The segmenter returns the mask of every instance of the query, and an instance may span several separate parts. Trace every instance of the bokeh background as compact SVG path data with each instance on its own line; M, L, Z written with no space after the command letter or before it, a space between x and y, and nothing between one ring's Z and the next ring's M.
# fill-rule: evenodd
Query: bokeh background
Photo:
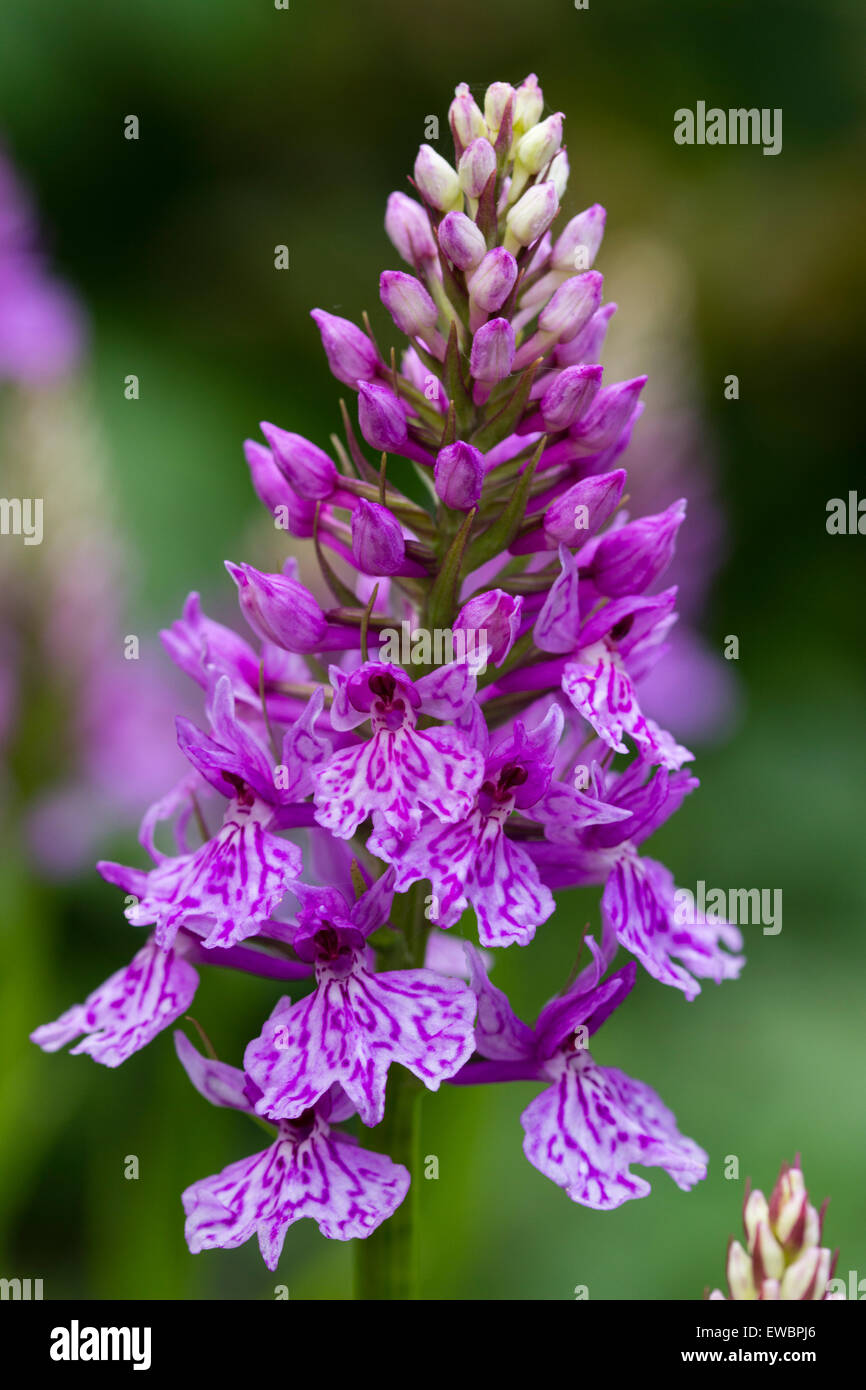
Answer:
M826 501L866 486L855 459L863 409L864 9L851 2L594 0L581 12L568 0L292 2L285 12L262 0L141 0L136 5L31 3L0 18L0 131L37 199L52 263L79 295L90 324L84 361L63 387L0 396L9 479L34 438L50 441L56 487L44 482L55 586L43 585L40 552L22 551L28 614L15 668L20 704L5 753L0 861L0 1274L44 1278L46 1297L270 1298L278 1281L297 1299L351 1296L351 1248L323 1241L309 1221L291 1230L277 1277L266 1272L254 1247L191 1257L183 1241L179 1190L257 1144L245 1118L206 1106L177 1065L168 1033L114 1073L81 1058L39 1053L26 1036L128 960L135 942L116 893L87 866L88 814L97 817L100 857L135 855L136 788L157 755L152 724L133 716L84 790L46 811L45 798L76 775L78 730L69 701L68 669L94 640L87 611L110 610L114 660L127 633L141 636L138 681L171 680L155 634L199 588L210 611L234 614L224 559L271 559L275 539L251 491L239 445L265 418L324 442L337 424L337 395L307 311L375 312L378 271L397 262L381 227L386 195L404 184L428 115L439 115L447 157L447 107L455 84L540 76L549 110L565 110L572 175L564 215L600 200L609 212L600 266L619 309L608 341L617 364L650 372L640 476L670 464L668 429L685 420L695 493L714 490L726 521L705 544L723 564L697 620L717 658L728 635L739 636L740 660L723 664L720 706L695 744L702 786L652 845L685 885L783 889L783 930L776 937L746 927L748 966L740 982L706 989L693 1005L641 975L631 999L599 1037L595 1057L651 1082L712 1157L709 1179L687 1195L659 1173L651 1197L605 1215L576 1207L523 1160L519 1114L535 1088L444 1089L423 1103L423 1154L438 1155L440 1178L421 1185L423 1295L436 1299L568 1299L584 1284L591 1299L696 1298L722 1280L726 1238L738 1228L744 1178L769 1187L781 1161L799 1150L814 1199L831 1196L826 1239L841 1250L839 1273L866 1276L866 1115L863 615L864 537L826 534ZM597 920L597 892L571 893L531 949L503 954L495 976L530 1018L571 966L574 927ZM773 159L754 147L680 148L672 139L675 108L707 105L783 108L784 151ZM194 1009L224 1058L233 1060L272 1003L271 988L211 971ZM72 608L49 642L29 645L33 624L55 625L65 589L89 577L93 610ZM290 270L274 271L273 247L290 247ZM123 139L125 115L140 117L140 140ZM172 698L159 725L170 758ZM724 399L724 377L739 376L739 401ZM128 373L140 378L140 400L123 397ZM139 1156L139 1180L123 1178L126 1155ZM105 783L114 780L117 806L105 813ZM107 698L114 717L128 708L122 693ZM739 1159L739 1180L724 1177L729 1155Z

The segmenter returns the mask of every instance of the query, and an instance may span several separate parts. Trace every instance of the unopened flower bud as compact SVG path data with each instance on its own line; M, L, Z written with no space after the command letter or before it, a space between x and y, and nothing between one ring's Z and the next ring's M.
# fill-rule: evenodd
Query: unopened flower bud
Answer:
M414 177L416 185L425 201L438 210L449 211L462 206L463 195L457 173L451 165L429 145L425 144L420 147L414 166Z
M807 1250L786 1269L781 1281L780 1298L785 1300L810 1301L823 1301L827 1294L827 1287L830 1276L832 1257L829 1248L814 1247Z
M567 189L570 172L570 167L566 151L562 149L556 155L551 163L547 176L556 189L558 199L560 203Z
M494 140L499 131L506 109L514 96L514 89L509 83L501 82L495 82L486 90L484 102L484 117L491 139Z
M515 153L515 159L531 176L540 173L560 149L562 139L563 113L555 113L542 122L533 126L522 136L517 145Z
M751 1258L738 1241L732 1241L728 1251L726 1271L731 1298L735 1300L757 1300L757 1292L753 1278Z
M555 359L558 366L566 366L597 362L600 357L608 326L617 308L616 303L608 303L597 310L575 337L566 343L558 345L555 351Z
M453 211L442 219L438 229L438 236L440 247L446 256L460 269L466 271L474 270L485 256L487 249L485 238L476 224L462 212Z
M464 151L459 161L458 174L461 187L468 197L478 200L496 168L496 156L493 147L486 138L479 138L472 141Z
M427 214L421 205L401 192L394 192L388 197L385 220L385 231L398 253L407 263L421 269L426 262L436 260L437 250Z
M275 461L291 485L300 496L313 499L324 499L331 495L337 484L339 475L335 465L327 453L301 435L286 431L267 422L261 422L260 428L272 449Z
M266 508L272 513L280 506L288 506L291 490L283 474L277 465L270 449L253 440L245 440L243 447L255 492Z
M555 337L559 343L567 342L582 329L598 308L602 292L603 278L598 272L591 271L585 274L573 276L558 288L539 315L538 324L540 330Z
M585 413L600 387L603 369L599 364L568 367L556 374L553 381L547 388L541 398L540 409L545 429L549 431L566 430Z
M588 270L592 267L601 244L605 228L606 210L599 204L595 204L570 220L554 244L552 255L552 264L555 269L569 274Z
M572 428L571 434L588 452L599 452L614 444L634 413L639 397L647 378L643 376L600 388L586 415Z
M743 1220L749 1249L753 1250L759 1225L769 1222L769 1209L766 1199L761 1191L756 1189L750 1192L744 1207Z
M488 646L488 660L498 666L505 660L518 634L523 603L522 597L509 595L499 588L474 596L464 605L453 624L453 630L485 632Z
M513 104L513 127L516 135L522 135L540 120L544 104L543 93L533 72L524 81L516 91Z
M480 450L467 443L457 441L441 449L436 460L434 472L436 492L445 505L453 510L468 511L477 503L481 495L484 479L483 455Z
M498 318L489 321L476 331L473 338L470 359L470 373L477 382L495 383L501 381L511 372L515 354L515 341L513 328L506 318Z
M776 1240L767 1221L762 1221L756 1226L754 1246L751 1251L754 1278L757 1288L761 1286L766 1279L776 1280L781 1278L785 1265L782 1249Z
M398 329L409 337L428 337L435 332L438 313L435 303L425 288L415 277L399 271L383 271L380 277L380 297Z
M598 591L610 598L641 593L664 572L673 557L677 532L685 517L686 503L681 498L660 514L640 518L601 538L592 562L592 580Z
M353 559L357 565L364 573L374 575L392 575L400 569L405 559L405 543L400 523L384 505L360 499L353 513L351 530Z
M455 90L455 96L449 108L449 123L458 152L464 150L479 137L486 137L487 129L483 114L472 95L467 83L460 83Z
M820 1225L817 1213L809 1203L802 1172L796 1167L783 1166L782 1170L770 1198L769 1207L770 1219L777 1237L788 1250L793 1246L800 1249L817 1243L820 1236Z
M620 501L627 476L625 470L619 469L603 474L594 475L578 481L550 503L544 517L544 531L551 540L571 546L578 546L591 537L613 513Z
M558 212L559 201L555 185L550 180L531 186L511 208L507 216L505 246L514 251L520 246L528 246L535 242L548 228Z
M315 308L310 314L319 329L331 372L338 380L355 388L358 380L371 380L375 378L379 364L378 355L375 348L365 333L350 321Z
M502 306L513 288L517 277L517 264L515 258L502 247L496 247L487 253L467 282L470 297L474 304L485 313L495 312Z
M308 653L314 651L320 643L327 628L325 615L312 594L299 582L284 575L264 573L247 564L237 565L226 561L226 567L238 587L240 607L251 628L264 640L296 653Z
M387 452L398 451L407 440L408 434L406 415L400 400L385 386L368 383L359 383L359 395L358 404L360 428L364 438L374 449Z

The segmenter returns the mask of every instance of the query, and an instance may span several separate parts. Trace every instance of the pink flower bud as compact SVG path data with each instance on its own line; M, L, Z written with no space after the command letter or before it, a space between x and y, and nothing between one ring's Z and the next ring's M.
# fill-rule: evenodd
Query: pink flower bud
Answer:
M480 197L496 167L496 156L493 147L486 138L479 138L472 141L464 151L459 161L458 172L461 187L467 196L476 199Z
M664 572L672 559L678 530L685 516L686 506L684 499L680 499L660 514L639 518L602 537L596 550L591 569L593 583L599 592L611 598L641 593Z
M280 506L288 506L292 492L283 474L276 464L270 449L253 440L245 440L243 447L255 492L266 508L272 513Z
M401 402L387 387L370 383L359 383L359 423L364 439L375 449L381 451L398 451L407 442L408 432L405 410Z
M647 379L645 375L599 389L586 415L571 429L571 437L582 445L587 452L599 452L614 444L631 419L638 404L638 399Z
M379 364L378 355L371 341L356 325L345 319L315 308L310 314L319 329L331 372L338 380L355 388L358 380L371 380L375 378Z
M538 324L540 330L556 337L559 342L566 342L573 338L588 321L599 307L603 278L598 272L591 271L585 274L573 276L558 288L539 315Z
M510 84L503 82L496 82L490 85L485 93L484 108L485 120L491 139L495 139L499 130L507 108L514 98L514 89Z
M550 504L544 516L544 531L551 540L571 546L579 546L596 532L615 510L621 498L627 475L625 470L621 469L588 477L571 486Z
M328 628L325 616L315 598L303 585L287 576L260 572L248 564L237 565L226 561L226 567L238 587L240 606L246 620L259 637L292 652L305 653L315 651Z
M467 512L476 504L481 495L484 479L483 456L477 448L460 440L439 451L434 472L436 493L448 508Z
M421 268L427 261L435 260L437 251L428 217L423 207L405 194L396 191L388 197L385 221L386 233L400 256L409 264Z
M514 257L502 247L495 247L486 254L466 284L472 300L485 313L494 312L502 306L513 288L517 275L517 264Z
M603 370L600 365L569 366L558 373L542 395L540 409L545 429L552 431L567 429L584 414L599 389Z
M495 383L504 379L511 371L515 353L515 341L513 328L506 318L496 318L481 326L474 334L470 359L470 373L476 381Z
M400 523L385 506L360 499L352 516L352 552L356 564L364 573L374 575L392 575L400 569L405 559L405 543Z
M470 145L476 138L486 136L486 126L483 114L472 95L467 83L460 83L455 90L455 96L449 108L449 123L458 153Z
M596 311L580 331L569 342L559 345L555 351L555 360L558 366L566 366L597 362L600 357L609 323L617 308L616 303L608 303Z
M436 306L430 295L420 282L412 276L400 271L383 271L380 277L380 297L398 329L409 337L427 337L435 331L438 314Z
M513 103L513 125L515 134L521 134L528 130L540 120L544 105L543 92L539 86L537 76L532 72L516 90Z
M424 200L437 210L448 211L462 206L463 196L457 173L451 165L429 145L425 144L420 147L414 166L414 180Z
M605 228L606 210L599 204L595 204L570 220L553 246L552 262L555 269L570 273L590 270L601 244Z
M466 271L475 269L485 256L487 248L485 238L475 223L463 213L455 211L444 216L438 228L439 245L447 257L460 269Z
M335 464L323 450L302 436L282 429L263 421L260 427L272 450L276 463L297 493L303 497L315 499L327 498L334 491L339 476Z
M540 173L560 149L562 138L563 113L556 113L540 123L531 126L518 142L515 153L515 159L531 176Z
M558 212L559 200L555 185L550 180L531 186L511 208L506 218L506 244L511 249L532 244L547 230Z
M465 630L486 633L488 648L488 660L498 666L505 660L518 635L523 604L523 597L510 595L499 588L475 596L464 605L453 625L454 631Z

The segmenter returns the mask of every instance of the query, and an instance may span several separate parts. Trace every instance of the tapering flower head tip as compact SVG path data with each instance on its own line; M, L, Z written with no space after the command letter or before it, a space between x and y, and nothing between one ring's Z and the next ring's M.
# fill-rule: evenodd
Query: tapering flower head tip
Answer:
M360 499L352 517L352 551L354 560L363 573L374 575L391 575L399 571L405 559L405 542L400 524L384 505Z
M226 567L238 588L240 607L248 623L261 638L289 651L299 653L312 652L319 646L327 627L324 613L311 593L298 581L283 575L264 573L245 563L238 565L226 561Z
M468 511L475 506L481 495L484 478L483 456L477 448L460 440L438 452L434 473L437 494L447 507L462 511Z
M378 353L365 333L350 321L315 308L310 313L319 330L331 372L339 380L355 388L359 380L374 380L379 366Z
M810 1204L800 1168L784 1164L768 1203L760 1190L748 1191L743 1211L746 1246L735 1240L729 1246L726 1268L730 1299L737 1301L757 1300L808 1301L831 1300L840 1296L830 1291L833 1260L830 1249L821 1247L821 1216ZM712 1297L723 1298L717 1290Z
M260 427L272 450L275 461L295 491L302 497L313 499L329 498L336 485L338 476L335 465L327 453L301 435L286 431L267 422L262 422Z

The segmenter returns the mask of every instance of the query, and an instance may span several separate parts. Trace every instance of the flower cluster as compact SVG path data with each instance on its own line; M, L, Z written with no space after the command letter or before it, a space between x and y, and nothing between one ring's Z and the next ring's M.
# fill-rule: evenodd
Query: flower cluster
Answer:
M272 1146L184 1192L190 1249L236 1246L257 1233L266 1265L275 1267L288 1225L310 1215L331 1238L365 1237L400 1205L411 1179L406 1167L340 1128L351 1116L375 1129L392 1099L388 1068L405 1068L426 1087L535 1080L544 1087L523 1113L526 1158L578 1203L609 1210L650 1190L630 1164L662 1168L685 1190L705 1175L707 1159L650 1087L594 1060L586 1043L630 993L638 967L693 1000L704 978L719 982L740 972L740 933L725 922L675 923L673 875L641 847L698 783L685 768L693 755L642 711L635 686L665 654L677 590L659 587L686 510L680 500L658 515L629 517L620 458L640 413L644 377L605 384L599 358L610 314L594 264L606 216L596 204L552 234L569 173L560 113L543 117L543 95L533 75L517 88L495 82L479 104L462 84L450 108L454 163L426 144L413 167L416 198L397 191L389 199L384 227L405 267L381 274L380 299L406 344L399 361L364 328L319 309L313 313L333 375L354 394L330 449L269 422L245 449L255 491L280 528L312 541L330 600L302 585L294 557L277 574L230 562L247 636L206 617L195 594L164 639L171 658L203 691L206 727L178 719L178 741L190 770L145 816L141 836L151 868L101 863L101 875L127 893L127 920L152 931L131 964L33 1038L49 1051L67 1044L115 1067L187 1011L204 967L214 963L284 982L287 989L236 1069L202 1055L177 1033L178 1055L196 1088L213 1103L244 1109L275 1128ZM578 976L527 1026L487 976L495 948L526 947L554 914L554 890L588 884L601 886L601 926ZM156 846L157 827L173 822L174 852ZM634 958L610 974L619 946ZM458 925L484 949L453 936Z
M832 1301L845 1295L830 1292L836 1258L829 1249L821 1246L824 1208L819 1213L809 1202L798 1157L794 1165L784 1164L768 1202L761 1191L747 1188L743 1211L746 1247L732 1238L728 1249L726 1273L731 1300ZM710 1299L723 1300L725 1296L719 1289L710 1294Z

